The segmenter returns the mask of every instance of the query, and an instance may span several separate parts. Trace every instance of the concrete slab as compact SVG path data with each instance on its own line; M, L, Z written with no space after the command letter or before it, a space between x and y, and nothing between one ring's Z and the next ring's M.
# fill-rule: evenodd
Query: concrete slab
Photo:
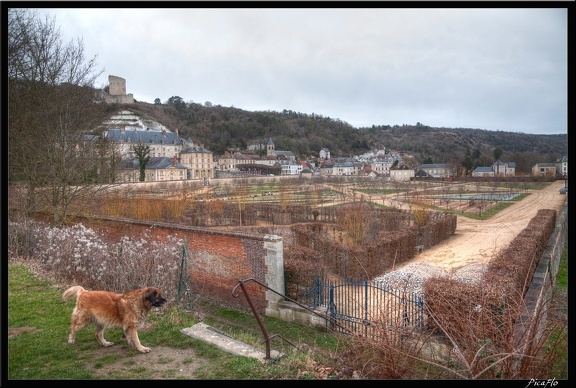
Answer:
M197 323L191 327L182 329L181 333L212 344L230 353L242 356L255 358L261 360L262 362L269 361L265 359L266 355L266 352L247 344L237 340L203 323ZM270 354L270 360L276 359L284 355L271 349Z

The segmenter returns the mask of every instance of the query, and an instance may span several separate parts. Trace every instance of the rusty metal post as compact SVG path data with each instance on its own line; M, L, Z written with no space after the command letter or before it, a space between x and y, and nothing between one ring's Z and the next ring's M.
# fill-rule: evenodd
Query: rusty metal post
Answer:
M239 283L232 289L232 295L235 299L238 295L236 291L238 287L241 287L243 292L263 334L266 345L266 354L265 359L270 360L270 339L278 336L284 341L297 348L294 344L281 336L277 335L269 336L258 313L253 304L244 286L244 282L252 281L272 292L294 303L312 313L328 321L333 325L340 327L343 330L351 334L353 333L344 326L336 322L336 320L332 317L327 316L324 314L320 314L315 311L284 295L274 290L253 278L249 278L245 279L239 279Z
M239 279L239 285L242 289L248 303L259 325L264 337L266 345L266 354L265 359L268 360L270 359L270 343L268 334L260 318L258 313L253 304L244 286L244 281ZM232 293L234 294L234 289Z

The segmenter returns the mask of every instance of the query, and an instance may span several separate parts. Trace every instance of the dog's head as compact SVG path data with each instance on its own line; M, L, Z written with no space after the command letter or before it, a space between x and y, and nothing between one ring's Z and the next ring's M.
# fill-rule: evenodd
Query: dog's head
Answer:
M160 290L156 288L151 287L146 290L145 297L145 299L150 302L151 305L155 307L162 307L167 301L166 299L162 297Z

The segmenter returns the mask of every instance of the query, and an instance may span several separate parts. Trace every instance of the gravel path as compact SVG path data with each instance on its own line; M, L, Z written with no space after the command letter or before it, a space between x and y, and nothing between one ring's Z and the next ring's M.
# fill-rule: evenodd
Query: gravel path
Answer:
M564 186L564 181L557 181L540 190L531 190L531 195L505 209L487 220L477 220L458 216L455 234L443 242L423 251L412 260L376 278L377 281L381 280L401 287L408 287L416 291L420 289L423 281L432 276L449 276L465 282L474 282L480 279L489 261L499 252L507 247L519 232L526 228L531 219L542 209L554 209L559 215L567 199L567 195L559 194L559 189Z

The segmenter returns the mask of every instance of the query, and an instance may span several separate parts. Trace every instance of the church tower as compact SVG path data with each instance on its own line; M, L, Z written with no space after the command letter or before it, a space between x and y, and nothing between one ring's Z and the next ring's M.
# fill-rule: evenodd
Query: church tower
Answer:
M275 147L273 142L271 138L269 138L269 140L267 144L267 156L274 156L275 151Z

